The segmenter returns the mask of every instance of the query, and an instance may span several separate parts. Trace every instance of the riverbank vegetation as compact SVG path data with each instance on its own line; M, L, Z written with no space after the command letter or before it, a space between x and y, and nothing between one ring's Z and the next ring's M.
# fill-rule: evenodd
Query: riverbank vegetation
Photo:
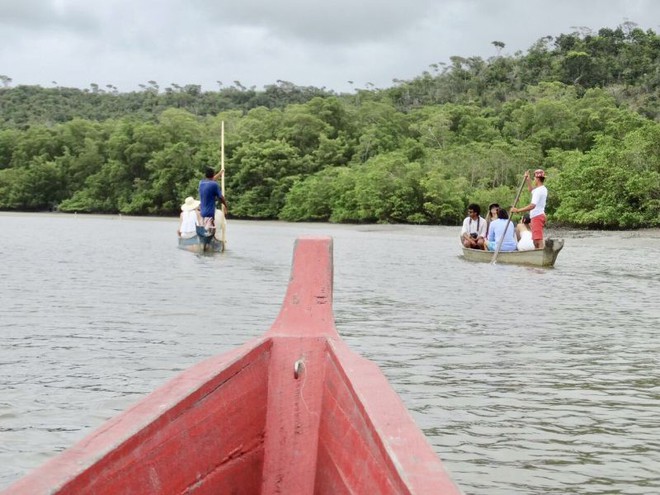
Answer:
M120 93L111 85L92 84L88 89L16 85L7 75L0 79L0 209L164 215L176 214L185 196L195 195L204 166L220 167L220 123L225 122L226 191L232 217L305 221L409 223L458 225L469 202L511 204L526 169L546 168L550 223L585 228L639 228L660 226L660 36L627 23L617 28L544 37L523 53L485 59L452 57L449 64L433 64L428 71L409 81L395 80L390 88L369 87L346 94L280 81L261 90L244 87L240 82L205 93L197 85L163 87L151 80L138 92ZM497 41L492 43L499 51L505 44ZM530 199L526 191L520 204Z

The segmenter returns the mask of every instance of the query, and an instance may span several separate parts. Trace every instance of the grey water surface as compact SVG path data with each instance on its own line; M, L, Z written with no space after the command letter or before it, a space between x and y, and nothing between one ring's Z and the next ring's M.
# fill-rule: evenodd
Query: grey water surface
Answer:
M334 239L334 307L338 332L353 350L378 364L465 494L660 494L660 231L614 232L549 231L567 241L554 269L472 263L461 259L457 228L405 226L357 226L229 221L227 252L212 256L199 256L176 248L177 219L77 215L0 213L0 490L73 443L183 370L209 356L234 348L267 331L277 314L288 282L294 239L302 235L331 235Z

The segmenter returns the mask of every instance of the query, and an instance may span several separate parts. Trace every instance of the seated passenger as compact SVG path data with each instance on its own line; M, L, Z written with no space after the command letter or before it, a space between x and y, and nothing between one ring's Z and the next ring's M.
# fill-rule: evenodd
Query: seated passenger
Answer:
M512 223L508 220L508 214L506 210L502 208L498 211L498 219L491 222L489 229L488 242L487 247L489 251L496 251L501 239L502 242L499 250L503 252L514 251L517 249L517 242L515 232L515 228Z
M480 216L480 207L476 204L469 204L467 211L468 215L464 220L461 232L461 241L464 247L475 249L485 249L485 237L486 223L485 219Z
M525 213L520 220L516 227L516 236L518 240L517 249L520 251L532 250L536 248L533 241L532 236L532 232L530 226L530 215L527 213Z
M196 228L197 226L202 225L202 220L199 208L200 204L200 201L196 200L192 197L187 197L184 203L181 207L181 210L179 228L177 232L178 236L184 239L188 239L197 235Z
M498 203L493 203L489 205L486 220L486 231L484 237L486 240L488 237L490 223L498 218L497 215L500 208Z

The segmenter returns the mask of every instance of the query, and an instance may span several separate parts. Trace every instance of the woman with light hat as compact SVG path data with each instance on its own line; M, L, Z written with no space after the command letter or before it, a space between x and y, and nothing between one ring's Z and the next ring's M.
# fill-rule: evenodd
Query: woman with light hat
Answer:
M179 228L177 232L178 236L184 239L188 239L197 235L196 231L196 227L202 225L202 218L199 210L200 202L189 196L186 198L184 203L181 207L180 221Z
M546 221L545 208L548 192L547 188L544 186L545 172L541 168L534 171L534 179L533 184L530 178L529 170L525 172L525 178L529 190L532 194L530 204L521 208L511 208L512 213L530 212L532 238L537 249L544 247L544 236L543 229Z

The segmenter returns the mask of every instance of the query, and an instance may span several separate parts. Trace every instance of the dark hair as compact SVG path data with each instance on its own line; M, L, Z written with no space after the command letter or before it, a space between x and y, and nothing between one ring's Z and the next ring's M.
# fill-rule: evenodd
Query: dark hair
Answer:
M523 225L524 224L528 224L532 221L531 220L529 213L525 213L522 218Z
M505 219L505 220L509 218L507 211L503 208L500 208L498 211L498 219Z
M490 211L493 207L497 207L499 210L500 206L498 203L493 203L489 205L488 209L489 213Z
M536 177L543 185L545 178L544 176L543 176L541 177Z
M214 177L215 173L212 167L206 167L205 172L205 177L210 179Z
M472 210L476 212L478 216L479 214L480 216L480 206L477 204L471 203L473 204L469 204L467 208L468 210Z

